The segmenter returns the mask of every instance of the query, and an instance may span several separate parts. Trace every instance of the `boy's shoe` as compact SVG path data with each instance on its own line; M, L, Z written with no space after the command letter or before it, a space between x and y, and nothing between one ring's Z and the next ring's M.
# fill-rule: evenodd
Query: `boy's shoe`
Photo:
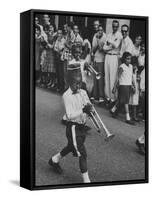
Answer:
M139 119L134 117L133 119L132 117L133 121L137 122L141 121Z
M95 98L94 97L90 97L90 100L93 104L95 100Z
M104 101L104 100L101 96L99 99L99 103L103 103Z
M48 162L48 163L53 169L56 173L61 174L63 173L63 171L59 164L60 163L55 163L52 161L52 157Z
M53 83L53 81L51 79L47 85L47 87L51 87Z
M130 120L129 120L124 121L128 124L132 125L136 125L135 124L134 122Z
M113 118L116 118L116 112L112 112L110 109L110 113Z
M108 109L112 109L116 102L117 101L110 101L110 102L107 106Z

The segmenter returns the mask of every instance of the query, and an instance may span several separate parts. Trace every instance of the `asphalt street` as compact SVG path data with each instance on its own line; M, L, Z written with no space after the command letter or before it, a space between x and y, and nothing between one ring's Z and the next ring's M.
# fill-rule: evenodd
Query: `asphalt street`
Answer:
M88 125L92 127L86 139L85 145L87 150L88 158L88 169L90 176L91 182L100 182L128 180L136 180L145 178L145 157L139 153L135 143L136 139L144 132L144 123L142 122L136 124L136 126L132 126L124 123L124 116L122 115L115 119L111 117L107 109L96 106L97 111L110 132L116 135L113 140L108 143L104 141L105 137L104 131L97 133L89 120ZM36 186L47 185L69 184L76 183L82 183L82 179L80 173L78 159L74 157L70 154L61 160L61 166L65 172L61 175L54 173L48 164L50 157L62 149L66 145L65 128L61 123L61 120L64 113L64 107L61 96L44 89L36 88Z

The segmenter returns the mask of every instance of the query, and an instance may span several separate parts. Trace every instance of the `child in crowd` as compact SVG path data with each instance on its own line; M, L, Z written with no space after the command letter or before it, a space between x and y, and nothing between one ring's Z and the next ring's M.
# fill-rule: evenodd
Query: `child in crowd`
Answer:
M133 114L133 118L132 116L133 121L139 122L139 119L137 117L137 107L139 104L139 82L137 78L138 64L136 61L138 60L134 57L132 57L133 73L133 79L135 86L136 87L131 89L131 93L130 98L129 105L131 105Z
M111 113L114 117L118 110L118 106L123 105L124 105L126 118L126 123L131 124L129 125L134 125L134 122L132 121L131 120L129 112L129 103L131 88L135 86L133 79L133 67L131 64L131 54L128 52L124 52L122 58L122 64L119 66L118 71L118 78L115 83L113 90L113 93L117 92L116 91L116 87L118 87L118 100L114 106L111 110Z

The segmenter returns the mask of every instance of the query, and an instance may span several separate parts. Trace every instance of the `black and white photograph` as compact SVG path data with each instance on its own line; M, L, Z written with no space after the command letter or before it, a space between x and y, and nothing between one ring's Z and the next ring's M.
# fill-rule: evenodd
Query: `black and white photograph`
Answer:
M33 19L33 40L34 84L35 120L34 124L35 128L34 137L34 181L35 187L67 187L99 185L123 184L132 183L142 183L147 182L148 156L148 135L147 92L148 86L145 78L148 69L147 18L143 17L103 14L73 13L67 12L35 11Z
M0 102L1 108L1 123L0 156L1 160L0 171L0 194L2 200L9 200L13 197L17 200L40 200L44 199L59 200L90 200L94 199L117 200L150 200L152 181L152 133L152 83L151 79L152 69L152 14L150 1L126 0L104 1L98 0L88 1L76 0L78 1L64 0L53 1L47 0L28 0L24 1L16 0L11 1L7 0L1 3L0 21L1 27L0 35L1 41L0 53L1 57Z

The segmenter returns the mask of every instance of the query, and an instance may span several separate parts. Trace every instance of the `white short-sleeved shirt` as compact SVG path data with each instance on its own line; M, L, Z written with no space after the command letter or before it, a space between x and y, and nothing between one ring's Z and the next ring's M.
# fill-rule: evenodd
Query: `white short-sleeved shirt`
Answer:
M67 120L70 121L75 122L80 124L84 124L86 121L86 117L87 117L85 113L83 113L83 107L88 103L90 103L90 101L87 94L85 90L81 89L77 92L79 93L73 94L73 93L70 87L69 88L63 95L63 99L65 107L66 115Z
M107 38L104 46L103 47L104 50L109 53L115 54L119 54L120 52L120 47L122 38L122 34L118 31L115 33L109 33L107 36ZM113 48L111 45L109 46L108 47L107 42L111 42L109 43L113 44Z
M134 46L132 41L128 35L125 39L122 39L120 53L121 58L124 52L128 52L132 54L133 54L133 50Z
M133 70L133 67L130 63L128 67L127 65L123 63L124 64L121 64L119 68L122 68L123 70L123 71L119 78L119 85L132 85Z

